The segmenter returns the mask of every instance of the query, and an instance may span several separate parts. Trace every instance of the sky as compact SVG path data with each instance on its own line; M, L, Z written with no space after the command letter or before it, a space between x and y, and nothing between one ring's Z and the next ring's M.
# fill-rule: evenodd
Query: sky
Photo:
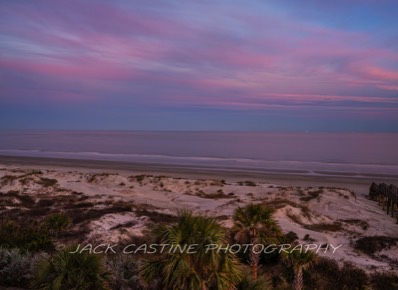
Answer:
M242 1L228 0L144 1L24 0L12 1L0 0L0 130L178 130L299 131L398 132L398 0L377 0L282 0Z

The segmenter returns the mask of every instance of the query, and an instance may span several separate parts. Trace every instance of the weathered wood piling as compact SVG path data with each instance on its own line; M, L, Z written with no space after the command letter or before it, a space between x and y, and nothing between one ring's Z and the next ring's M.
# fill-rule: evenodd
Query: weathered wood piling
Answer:
M369 189L369 198L373 200L378 202L378 204L382 206L383 211L386 210L387 215L391 215L391 217L394 217L394 213L396 213L397 219L397 225L398 223L398 188L392 184L389 186L384 183L379 184L379 185L374 182L373 181Z

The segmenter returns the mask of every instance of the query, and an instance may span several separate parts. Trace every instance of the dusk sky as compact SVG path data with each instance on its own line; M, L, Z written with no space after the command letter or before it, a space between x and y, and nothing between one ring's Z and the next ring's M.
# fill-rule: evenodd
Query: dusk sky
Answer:
M207 1L85 1L79 0L57 1L7 1L0 1L0 129L189 130L333 131L398 131L398 0L345 0L323 1L319 0Z

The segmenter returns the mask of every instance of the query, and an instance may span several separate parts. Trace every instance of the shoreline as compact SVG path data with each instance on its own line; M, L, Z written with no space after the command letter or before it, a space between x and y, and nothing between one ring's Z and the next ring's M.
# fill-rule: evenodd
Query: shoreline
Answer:
M398 176L385 174L375 175L368 174L354 175L350 175L350 173L340 173L325 171L307 175L306 171L292 170L286 171L278 169L272 170L268 169L236 168L209 166L195 166L158 163L147 163L105 160L56 158L36 157L14 156L4 156L0 155L0 166L20 166L28 168L50 168L79 169L95 171L107 170L111 170L115 172L131 172L147 174L159 174L189 178L226 178L233 180L251 179L255 181L259 181L279 184L287 186L332 186L345 188L356 191L361 194L367 195L370 184L374 181L378 183L398 184Z

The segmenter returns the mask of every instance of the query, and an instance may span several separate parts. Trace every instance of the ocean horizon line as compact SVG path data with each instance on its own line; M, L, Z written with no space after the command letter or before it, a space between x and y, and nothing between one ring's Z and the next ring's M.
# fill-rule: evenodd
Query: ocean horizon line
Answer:
M36 129L0 128L0 133L11 132L169 132L174 133L179 132L196 133L194 132L203 133L213 133L211 132L220 133L268 133L295 134L293 133L302 134L323 133L326 134L392 134L398 134L398 130L387 130L383 131L379 130L207 130L203 129L197 130L193 129L189 130L175 129L71 129L73 128L67 129Z

